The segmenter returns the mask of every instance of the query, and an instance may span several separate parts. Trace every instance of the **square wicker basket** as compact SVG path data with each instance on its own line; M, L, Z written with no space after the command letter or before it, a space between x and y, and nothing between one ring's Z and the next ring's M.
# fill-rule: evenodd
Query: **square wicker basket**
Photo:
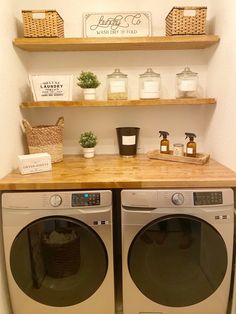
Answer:
M185 6L187 7L173 7L169 13L166 18L166 36L179 35L195 35L206 34L206 25L207 7L204 6L198 7Z
M31 37L35 38L40 37L44 38L51 37L57 38L64 37L64 22L63 20L56 10L23 10L22 13L23 19L24 37Z

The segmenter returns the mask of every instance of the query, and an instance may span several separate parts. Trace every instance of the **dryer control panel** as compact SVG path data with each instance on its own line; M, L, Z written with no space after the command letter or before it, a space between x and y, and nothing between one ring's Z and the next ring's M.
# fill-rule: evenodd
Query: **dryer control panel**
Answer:
M195 190L189 189L158 189L154 190L154 189L147 190L143 189L137 190L124 190L121 192L122 206L129 208L152 210L156 208L171 208L176 207L180 208L207 207L212 208L226 206L233 206L233 189L220 189L200 188Z

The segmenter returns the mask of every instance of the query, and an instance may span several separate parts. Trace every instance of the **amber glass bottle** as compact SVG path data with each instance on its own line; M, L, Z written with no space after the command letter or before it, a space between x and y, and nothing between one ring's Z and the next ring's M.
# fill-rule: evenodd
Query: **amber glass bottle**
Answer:
M164 131L159 131L160 135L161 138L161 136L163 137L161 141L160 142L160 152L165 154L169 154L170 153L169 146L169 139L168 141L167 137L169 134L168 132Z
M185 133L186 137L185 139L189 138L189 140L187 144L186 145L186 156L189 157L196 157L197 150L196 147L197 149L196 141L195 143L194 138L197 136L193 133L186 133L188 132Z

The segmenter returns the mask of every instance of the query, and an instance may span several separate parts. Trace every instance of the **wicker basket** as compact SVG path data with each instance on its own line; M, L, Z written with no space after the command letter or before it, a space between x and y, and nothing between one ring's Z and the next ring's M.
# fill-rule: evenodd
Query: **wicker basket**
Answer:
M60 117L55 125L49 125L32 127L28 121L24 119L22 122L25 129L26 137L29 150L30 154L39 153L49 153L51 156L52 162L58 162L63 160L63 138L64 122L64 118Z
M67 243L61 244L50 244L45 241L45 236L48 237L46 233L42 239L42 249L45 267L47 275L56 278L62 278L66 277L71 276L77 272L79 268L80 264L80 239L78 233L76 238Z
M63 20L56 10L23 10L22 13L23 17L24 37L44 37L42 38L49 37L53 37L57 38L60 37L64 37L64 22Z
M198 35L206 33L206 25L207 7L192 7L189 6L185 7L173 7L169 13L166 18L166 36L177 35Z

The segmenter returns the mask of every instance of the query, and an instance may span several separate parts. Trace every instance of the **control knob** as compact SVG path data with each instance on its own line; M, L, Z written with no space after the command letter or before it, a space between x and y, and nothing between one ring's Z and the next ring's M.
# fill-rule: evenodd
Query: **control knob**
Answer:
M171 199L173 204L176 205L182 205L184 202L184 198L183 194L179 193L176 193L172 195L172 199Z
M60 195L56 195L56 194L52 196L51 196L50 200L50 204L54 207L59 207L61 204L62 203L62 199Z

